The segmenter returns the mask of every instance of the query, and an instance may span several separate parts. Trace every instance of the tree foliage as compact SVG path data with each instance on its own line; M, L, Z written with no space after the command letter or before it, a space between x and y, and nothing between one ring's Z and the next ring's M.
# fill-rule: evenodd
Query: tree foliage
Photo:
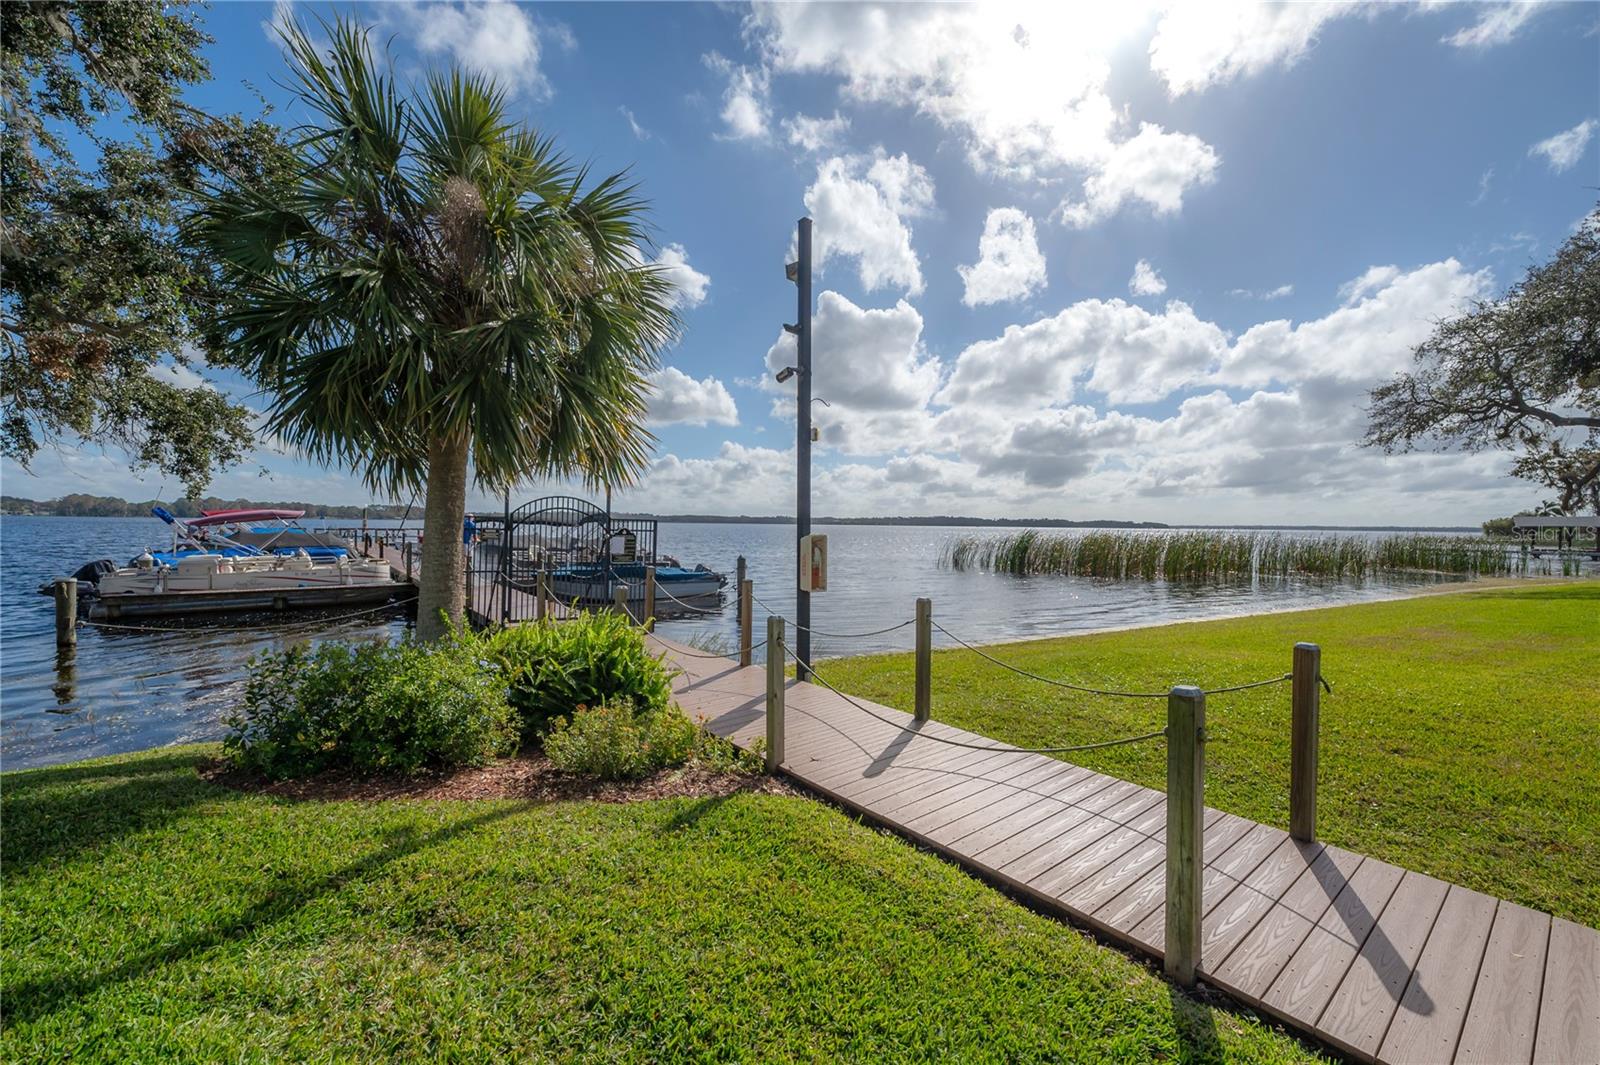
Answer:
M1476 451L1493 448L1516 452L1513 473L1555 491L1555 509L1572 514L1585 507L1600 511L1600 210L1595 209L1547 263L1533 268L1500 298L1476 303L1467 313L1438 323L1430 337L1414 350L1415 368L1370 392L1366 444L1403 452L1426 442Z
M246 181L220 182L195 218L195 236L221 264L217 281L230 294L218 319L231 353L271 398L268 428L314 459L350 466L391 497L422 489L426 494L421 625L427 635L439 635L438 611L458 616L462 605L460 539L469 463L479 483L496 491L527 476L580 477L593 485L624 485L645 467L653 439L645 428L646 377L675 328L669 280L642 259L644 202L620 173L593 181L544 138L508 119L504 95L491 81L455 70L429 76L416 93L403 94L356 25L338 21L325 48L296 26L284 31L292 85L311 122L295 132L295 180L282 190Z
M183 102L180 91L210 76L199 49L207 42L194 7L143 0L101 4L38 0L0 5L5 128L0 137L0 190L5 206L0 228L0 452L26 466L45 444L81 441L117 445L128 452L136 468L154 468L179 479L191 494L199 494L218 467L242 459L253 439L249 412L208 387L178 384L186 376L160 370L165 365L186 366L216 349L208 328L217 296L207 273L180 239L177 227L187 192L216 172L270 178L284 161L277 128L264 121L210 115Z

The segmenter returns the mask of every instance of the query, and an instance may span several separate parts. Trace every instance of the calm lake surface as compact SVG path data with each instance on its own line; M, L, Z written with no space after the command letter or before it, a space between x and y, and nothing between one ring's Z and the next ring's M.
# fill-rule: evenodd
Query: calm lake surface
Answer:
M153 518L71 518L9 516L0 521L0 767L18 769L169 744L219 738L226 731L220 722L241 693L247 660L258 651L306 641L399 636L409 625L402 612L331 621L298 615L241 619L237 625L206 624L171 632L82 629L76 653L59 658L54 646L52 602L35 588L91 559L110 558L123 563L143 549L171 542L166 527ZM813 628L827 632L850 633L878 629L912 617L914 598L931 597L936 620L973 643L1393 597L1428 581L1374 580L1359 584L1301 581L1192 585L951 572L938 566L941 548L953 535L974 530L930 527L817 526L830 537L829 591L813 596ZM757 596L774 611L793 616L794 531L792 525L662 524L659 549L692 566L701 563L731 576L738 556L746 556ZM732 594L721 613L661 622L660 632L675 639L737 646ZM815 658L913 647L913 631L909 628L857 641L815 636ZM761 639L767 610L756 606L756 640ZM950 642L935 631L936 645Z

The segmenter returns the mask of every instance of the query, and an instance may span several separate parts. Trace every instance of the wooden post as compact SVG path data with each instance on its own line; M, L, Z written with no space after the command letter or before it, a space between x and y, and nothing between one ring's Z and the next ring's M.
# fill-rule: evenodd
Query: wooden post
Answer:
M745 556L741 555L737 557L736 568L736 589L743 589L747 577L747 565ZM736 621L744 626L747 609L741 601L736 604Z
M741 580L739 584L738 609L740 655L739 662L741 667L749 667L752 663L752 621L753 581Z
M62 578L54 581L53 586L55 613L56 647L61 648L75 647L77 640L77 580L73 578Z
M629 589L626 582L620 582L613 591L613 604L616 611L626 616L630 616L629 603Z
M915 606L915 720L920 723L927 722L931 714L931 649L932 615L931 598L917 598Z
M645 568L643 620L646 624L652 623L656 615L656 568L652 565Z
M1174 686L1169 693L1167 735L1167 851L1165 881L1165 939L1164 972L1182 987L1193 987L1199 965L1202 928L1203 823L1205 695L1197 686Z
M540 570L536 578L536 620L542 620L546 618L548 611L548 600L549 594L546 571Z
M1320 646L1302 641L1293 648L1290 810L1290 835L1298 841L1309 842L1315 839L1316 829L1320 702Z
M403 555L405 579L407 583L411 583L413 576L413 549L414 545L410 542L406 542L403 546Z
M769 773L775 773L784 760L785 640L785 622L782 617L772 616L768 618L767 633L766 753L766 768Z

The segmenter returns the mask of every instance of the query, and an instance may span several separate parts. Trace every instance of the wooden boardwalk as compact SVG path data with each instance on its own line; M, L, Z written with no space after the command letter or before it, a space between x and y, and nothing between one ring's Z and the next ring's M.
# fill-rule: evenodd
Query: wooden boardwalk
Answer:
M1201 976L1241 1001L1360 1060L1399 1063L1552 1063L1592 1065L1600 1061L1600 932L1337 847L1298 843L1280 830L1207 807L1205 819ZM1159 958L1163 952L1165 794L932 721L917 728L910 714L861 701L903 728L875 720L825 688L790 680L786 689L785 771L811 789L1108 939ZM683 709L740 746L765 737L766 669L706 658L689 647L651 636L683 672L674 685ZM933 736L1003 749L986 752L941 744Z

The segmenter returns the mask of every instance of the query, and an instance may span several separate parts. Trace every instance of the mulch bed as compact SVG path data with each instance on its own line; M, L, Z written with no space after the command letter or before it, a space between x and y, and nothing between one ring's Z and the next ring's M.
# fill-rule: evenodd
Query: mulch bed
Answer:
M330 771L305 779L276 781L235 770L220 759L202 766L199 774L209 782L239 790L297 800L319 801L456 800L510 799L538 802L577 800L620 803L679 797L718 797L736 794L803 794L787 781L774 776L713 771L696 765L665 769L633 781L605 781L559 769L540 751L527 751L484 767L422 773L412 777L366 776L346 771Z

